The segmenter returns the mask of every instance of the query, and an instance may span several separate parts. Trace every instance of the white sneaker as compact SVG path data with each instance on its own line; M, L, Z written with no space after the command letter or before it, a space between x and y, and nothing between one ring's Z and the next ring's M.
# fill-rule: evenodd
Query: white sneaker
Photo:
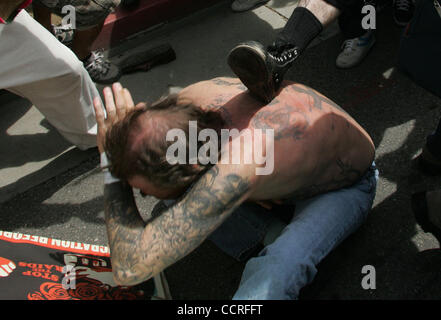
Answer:
M375 37L373 31L369 31L360 37L344 41L342 47L342 51L337 57L336 62L336 66L340 68L350 68L355 66L361 62L375 43Z
M267 3L270 0L236 0L232 3L231 8L232 10L236 12L241 12L249 10L261 4Z

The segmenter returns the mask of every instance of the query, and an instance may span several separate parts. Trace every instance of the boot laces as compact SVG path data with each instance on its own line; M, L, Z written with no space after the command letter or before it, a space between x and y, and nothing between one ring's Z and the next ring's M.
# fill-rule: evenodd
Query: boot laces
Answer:
M408 11L410 10L411 5L411 1L409 0L396 0L395 2L395 6L397 10Z
M104 58L103 49L99 49L101 50L93 51L91 56L89 59L86 69L92 76L105 75L109 71L110 67L111 66L109 61L108 61Z

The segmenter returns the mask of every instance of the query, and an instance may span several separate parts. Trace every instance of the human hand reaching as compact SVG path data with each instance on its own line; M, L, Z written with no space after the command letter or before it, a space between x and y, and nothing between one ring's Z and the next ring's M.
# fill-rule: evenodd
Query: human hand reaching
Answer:
M116 123L121 120L134 109L143 108L145 107L145 103L139 103L135 106L129 90L125 88L124 89L120 83L114 83L111 88L106 86L103 90L105 105L105 110L103 107L99 97L94 97L93 103L98 127L97 138L97 145L100 153L104 152L105 139L107 131Z

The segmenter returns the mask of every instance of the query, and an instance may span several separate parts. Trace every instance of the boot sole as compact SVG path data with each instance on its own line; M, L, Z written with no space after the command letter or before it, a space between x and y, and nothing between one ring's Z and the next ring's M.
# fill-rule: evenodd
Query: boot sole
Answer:
M228 56L228 63L233 72L237 75L242 82L249 90L251 94L263 102L268 103L274 98L275 92L271 74L267 68L265 51L261 45L255 42L251 42L249 43L240 44L231 50Z

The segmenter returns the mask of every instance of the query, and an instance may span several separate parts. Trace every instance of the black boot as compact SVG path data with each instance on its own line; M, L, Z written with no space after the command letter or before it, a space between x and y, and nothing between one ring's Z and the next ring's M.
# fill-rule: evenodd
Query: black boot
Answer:
M236 74L253 95L268 104L274 98L286 72L300 53L297 47L287 44L282 45L277 43L270 46L266 49L259 42L253 41L249 41L238 45L230 51L228 58L228 63L233 72Z

